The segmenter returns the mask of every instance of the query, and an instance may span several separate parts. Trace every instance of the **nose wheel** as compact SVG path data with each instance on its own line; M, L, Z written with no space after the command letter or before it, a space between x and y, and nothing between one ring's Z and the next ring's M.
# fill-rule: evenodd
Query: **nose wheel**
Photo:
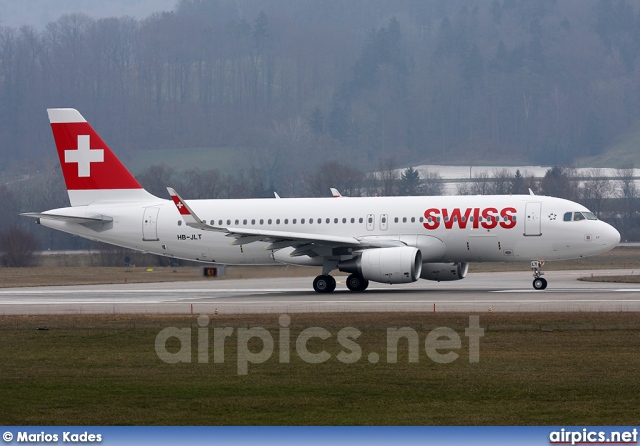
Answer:
M546 289L548 284L546 279L542 278L542 275L544 275L542 268L545 262L543 261L536 260L531 262L531 266L533 273L534 278L533 283L533 288L537 290L542 290Z

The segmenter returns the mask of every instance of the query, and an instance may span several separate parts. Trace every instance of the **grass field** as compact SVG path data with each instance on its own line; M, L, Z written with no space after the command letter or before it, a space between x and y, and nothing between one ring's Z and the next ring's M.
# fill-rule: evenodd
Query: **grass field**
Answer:
M636 424L640 416L638 403L640 358L640 320L636 314L482 314L479 322L486 332L480 340L479 363L469 363L469 343L463 332L469 323L468 315L431 313L357 314L304 314L291 316L290 337L291 363L279 364L279 315L211 316L207 337L212 338L213 327L231 327L235 329L225 345L224 363L213 363L213 341L208 351L209 363L197 363L197 322L195 317L171 316L0 316L0 352L2 359L0 390L3 406L0 422L5 425L248 425L265 424L292 425L345 425L400 424L439 425L530 424L587 425ZM275 340L275 353L263 364L249 364L248 375L238 376L238 340L238 328L265 327ZM158 358L153 344L161 328L170 327L192 327L192 363L167 364ZM451 327L462 339L457 361L441 365L428 358L423 347L427 336L436 327ZM408 363L406 340L398 344L398 363L386 362L386 329L411 326L418 334L421 346L418 363ZM323 327L332 334L327 340L313 339L307 346L314 354L325 350L332 357L322 364L306 364L296 353L296 339L301 330L310 327ZM336 358L340 351L350 352L336 340L339 329L350 326L363 332L356 342L362 350L361 359L349 365ZM380 362L373 364L367 360L371 351L380 354ZM260 340L248 344L255 354L263 348ZM166 347L172 353L179 351L175 337Z
M211 345L203 355L209 362L198 363L198 323L194 316L158 315L90 315L0 316L0 397L3 401L0 422L6 425L240 425L278 424L285 425L413 425L520 425L524 424L591 425L636 424L640 414L637 399L640 389L637 371L640 367L640 319L636 313L482 314L479 321L486 333L480 340L480 362L469 363L468 315L435 313L343 313L335 314L297 314L290 317L290 363L279 363L280 315L210 315L211 323L204 329ZM202 278L198 267L170 268L133 268L49 267L27 269L0 269L0 286L181 280L225 280ZM156 337L166 327L191 328L191 362L174 364L164 363L155 352ZM572 262L548 263L548 269L640 268L637 248L620 247L604 255ZM462 341L458 359L448 364L434 363L425 351L426 336L436 327L452 327ZM248 365L248 375L238 375L240 351L260 352L264 346L257 338L244 345L237 334L248 327L264 327L274 340L275 350L266 362ZM398 363L387 362L387 328L412 327L420 341L418 363L409 362L407 341L398 343ZM296 353L298 333L309 327L324 327L331 335L327 340L313 339L307 344L311 353L328 352L331 359L319 364L308 364ZM227 269L227 278L315 275L314 268L243 267ZM356 342L363 353L355 363L345 364L337 359L340 352L351 352L336 339L343 327L354 327L363 332ZM234 329L225 344L224 363L213 363L213 331L223 326ZM528 270L528 264L472 265L474 270ZM181 351L176 337L165 346L171 354ZM370 353L378 353L380 360L372 364L368 359Z

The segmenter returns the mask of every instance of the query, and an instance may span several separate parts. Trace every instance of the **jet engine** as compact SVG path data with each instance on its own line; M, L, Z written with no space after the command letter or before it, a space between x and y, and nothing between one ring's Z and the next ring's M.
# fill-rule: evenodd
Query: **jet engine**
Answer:
M467 263L424 263L422 269L420 278L435 281L450 281L463 279L467 275L469 264Z
M339 271L357 274L368 280L383 283L395 284L415 282L420 277L422 269L422 256L420 250L415 247L400 247L380 248L365 250L359 256L349 260L341 261L338 265Z

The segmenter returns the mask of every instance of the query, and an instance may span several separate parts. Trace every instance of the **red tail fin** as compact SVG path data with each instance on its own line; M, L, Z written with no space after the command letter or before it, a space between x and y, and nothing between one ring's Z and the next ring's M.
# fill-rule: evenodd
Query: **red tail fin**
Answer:
M78 111L74 109L47 109L65 181L72 206L85 205L100 201L135 201L154 197L147 193Z

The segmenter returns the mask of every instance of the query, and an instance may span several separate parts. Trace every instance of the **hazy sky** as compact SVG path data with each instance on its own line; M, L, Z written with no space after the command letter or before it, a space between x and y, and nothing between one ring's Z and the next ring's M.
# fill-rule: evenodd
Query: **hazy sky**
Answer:
M130 16L140 19L144 18L155 12L173 10L178 0L0 0L0 26L19 27L25 25L29 25L39 29L43 28L48 23L56 20L64 14L79 12L85 13L93 18Z

